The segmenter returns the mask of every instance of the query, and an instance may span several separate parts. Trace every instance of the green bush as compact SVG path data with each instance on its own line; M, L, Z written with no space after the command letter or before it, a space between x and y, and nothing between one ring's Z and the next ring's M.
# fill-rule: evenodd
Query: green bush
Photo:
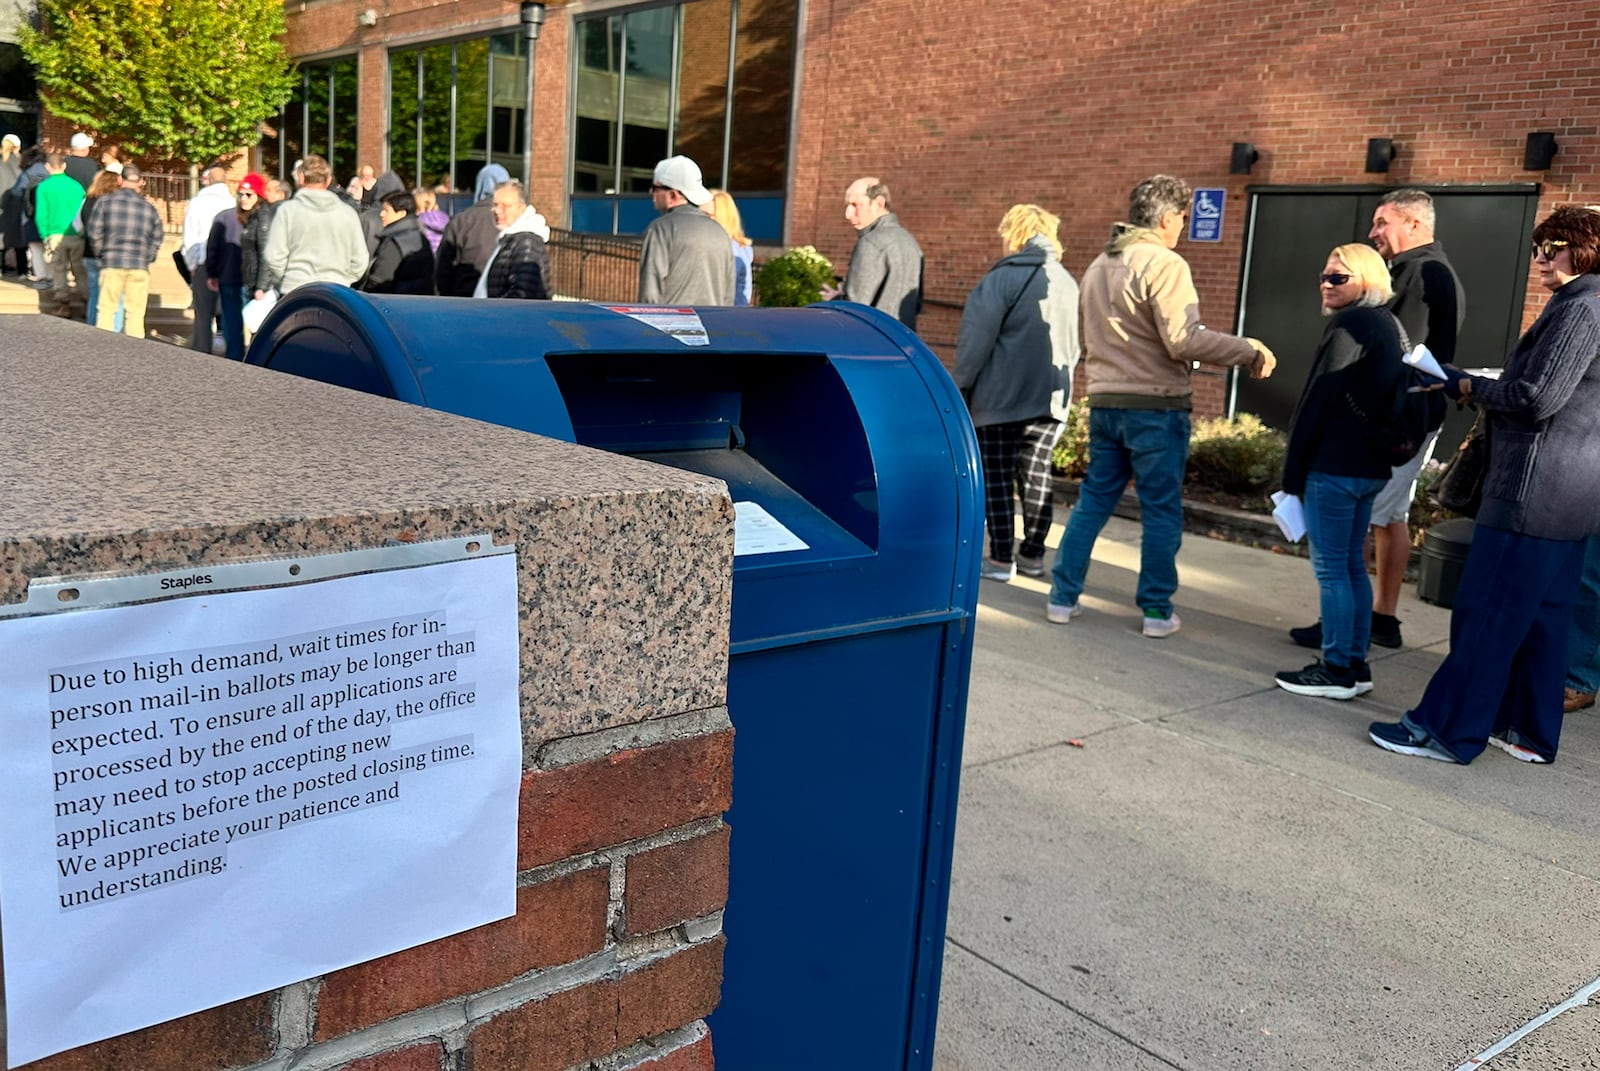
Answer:
M1234 419L1220 418L1198 422L1193 426L1186 479L1230 494L1248 494L1267 491L1280 479L1286 452L1286 435L1265 426L1254 414L1240 414Z
M1089 409L1084 401L1080 400L1070 406L1064 432L1057 444L1052 455L1053 467L1057 473L1081 480L1086 473L1088 457L1089 419Z
M757 269L754 283L760 305L770 307L802 307L821 300L821 287L833 283L833 269L830 261L810 246L793 247L785 253L768 261Z

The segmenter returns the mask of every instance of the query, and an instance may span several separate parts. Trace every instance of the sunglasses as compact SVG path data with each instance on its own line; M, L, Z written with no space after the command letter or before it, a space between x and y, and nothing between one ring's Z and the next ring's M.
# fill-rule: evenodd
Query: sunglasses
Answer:
M669 191L673 188L671 187L659 184L653 184L650 188L650 192L664 192Z
M1325 273L1320 276L1320 284L1331 286L1341 286L1347 284L1352 280L1353 276L1345 273Z
M1532 244L1532 255L1536 258L1541 257L1548 261L1553 259L1561 249L1568 247L1570 242L1562 240L1547 240Z

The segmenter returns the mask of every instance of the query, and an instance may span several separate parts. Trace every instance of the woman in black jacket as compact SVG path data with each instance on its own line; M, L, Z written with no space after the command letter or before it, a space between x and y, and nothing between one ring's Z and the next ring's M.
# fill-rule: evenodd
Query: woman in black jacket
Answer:
M379 234L379 242L366 275L356 285L357 289L369 292L415 294L433 294L435 261L431 245L417 222L415 198L408 192L393 192L382 197L379 213L383 226Z
M1330 318L1293 417L1283 478L1283 491L1303 499L1312 563L1320 589L1323 658L1301 670L1281 672L1274 678L1280 687L1297 694L1347 700L1372 689L1371 676L1366 660L1371 620L1371 589L1364 558L1364 543L1374 499L1390 477L1392 460L1374 434L1373 421L1390 412L1399 378L1404 371L1400 326L1385 306L1392 296L1389 268L1373 248L1359 244L1337 246L1330 254L1320 278L1322 312Z

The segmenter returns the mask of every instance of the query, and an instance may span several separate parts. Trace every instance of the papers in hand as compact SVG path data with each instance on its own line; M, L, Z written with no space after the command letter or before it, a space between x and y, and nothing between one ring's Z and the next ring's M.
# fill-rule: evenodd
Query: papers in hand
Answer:
M1440 364L1425 344L1419 344L1408 353L1404 355L1403 360L1408 364L1440 380L1447 378Z
M1307 533L1302 502L1298 496L1286 494L1282 491L1276 491L1270 497L1274 505L1272 516L1286 540L1292 543L1298 543Z
M266 290L261 298L256 298L244 304L242 311L242 315L245 327L252 333L259 331L262 323L278 301L277 290Z

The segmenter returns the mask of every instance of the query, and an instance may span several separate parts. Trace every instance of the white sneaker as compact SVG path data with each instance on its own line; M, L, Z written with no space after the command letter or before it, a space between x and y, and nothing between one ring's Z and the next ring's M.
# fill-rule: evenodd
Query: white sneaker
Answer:
M983 579L1008 582L1016 576L1016 566L1015 562L1002 563L986 557L983 562L980 575Z
M1030 558L1019 555L1016 562L1018 574L1032 578L1042 578L1046 572L1044 557Z
M1083 612L1077 602L1069 604L1059 604L1052 602L1047 602L1047 620L1054 624L1066 624Z
M1181 622L1177 614L1173 613L1170 617L1164 619L1147 617L1143 619L1143 637L1148 638L1165 638L1180 630Z

